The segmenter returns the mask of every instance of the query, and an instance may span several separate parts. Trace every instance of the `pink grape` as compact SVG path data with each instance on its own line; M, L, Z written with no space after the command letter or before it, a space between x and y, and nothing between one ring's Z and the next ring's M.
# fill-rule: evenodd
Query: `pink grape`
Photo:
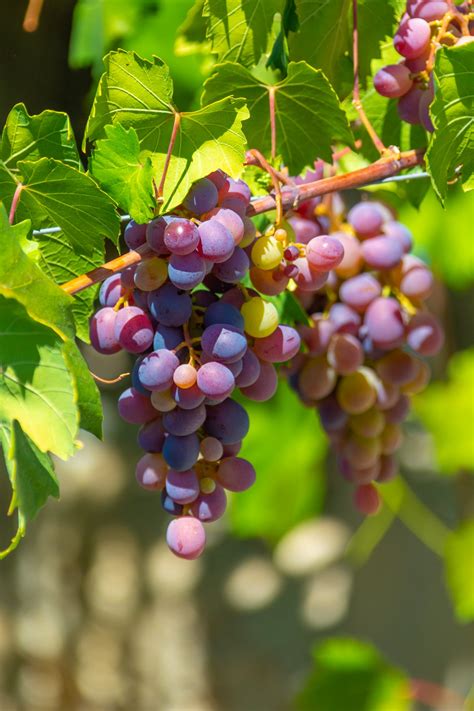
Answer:
M377 514L381 506L381 500L377 490L372 484L365 484L357 487L354 493L354 503L357 509L363 514L368 516Z
M197 385L199 389L203 394L212 399L218 399L228 397L233 391L235 384L234 376L227 366L221 363L212 361L202 365L197 372Z
M375 346L385 349L389 349L397 346L403 341L405 330L401 308L397 301L393 298L387 298L379 297L370 304L367 309L364 322L367 328L369 335Z
M431 30L429 24L425 20L417 18L409 18L401 23L397 32L394 38L394 46L398 53L407 58L410 59L420 56L425 50L431 39Z
M194 516L201 521L210 522L217 520L222 517L226 509L227 502L227 498L223 487L217 484L213 492L208 494L201 493L191 505L190 509L193 515Z
M155 419L158 413L153 407L149 398L140 393L132 387L124 391L120 396L118 400L118 410L122 419L131 424L143 424L147 423L151 420Z
M403 251L402 247L398 241L388 236L379 236L365 241L361 246L362 256L368 266L374 269L384 270L393 268L399 263L403 255Z
M345 304L358 312L364 312L369 305L375 298L379 297L382 291L382 287L379 280L367 272L348 279L342 283L339 292L339 297Z
M91 318L89 326L89 332L91 343L95 350L105 355L116 353L121 350L121 346L116 337L115 332L115 326L117 314L112 307L104 307L96 312Z
M316 271L321 272L326 272L337 267L343 259L344 255L344 248L341 242L335 238L325 235L321 235L313 239L307 244L306 251L306 257L310 267Z
M140 308L133 306L128 306L118 311L116 315L114 331L116 341L126 350L132 353L140 353L148 349L152 345L154 335L152 325L150 320L146 313Z
M381 232L384 219L384 215L377 203L367 202L362 202L355 205L349 212L347 218L348 222L354 229L357 234L362 238L374 237Z
M402 96L407 93L412 86L413 82L410 76L410 71L403 63L386 66L377 72L373 81L375 89L383 96L390 98L397 98Z
M168 526L166 537L167 543L171 551L179 557L189 560L193 560L200 556L205 546L206 538L204 527L200 521L195 518L188 516L183 517L172 520Z
M170 222L166 227L164 231L164 243L169 251L173 254L180 255L186 255L192 253L196 248L199 242L199 233L195 224L188 220L183 218L177 218Z
M288 361L296 355L300 349L301 339L299 335L295 329L281 324L272 334L264 338L255 339L254 348L255 354L262 360L274 363L279 363Z
M161 491L165 486L168 467L161 454L155 453L147 453L138 461L136 468L136 477L139 484L144 488L151 491Z
M441 349L444 342L444 336L442 328L436 318L431 314L424 312L418 312L411 320L408 326L407 333L407 343L412 349L421 355L426 356L435 356Z

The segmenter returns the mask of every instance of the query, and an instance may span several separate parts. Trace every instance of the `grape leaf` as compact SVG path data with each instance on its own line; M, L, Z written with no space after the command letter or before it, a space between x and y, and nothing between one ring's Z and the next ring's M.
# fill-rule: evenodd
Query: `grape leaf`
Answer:
M455 354L448 364L448 382L434 382L422 393L413 400L416 412L427 429L434 436L438 464L442 472L455 475L460 469L474 470L474 444L472 426L474 419L474 402L471 388L465 385L474 382L474 349L469 349ZM450 414L449 418L445 417L448 410Z
M46 275L57 284L63 284L72 279L97 267L104 263L105 252L103 246L99 245L89 254L78 254L65 238L62 232L36 236L35 240L39 251L38 265ZM93 286L76 294L71 307L75 323L77 337L83 341L89 343L89 320L98 290L98 286Z
M18 420L22 428L42 452L49 451L64 459L72 455L75 449L74 444L78 423L73 379L67 368L62 349L63 341L54 330L32 319L23 305L14 299L0 296L0 336L2 343L0 358L0 420L8 422Z
M437 52L434 72L436 85L435 98L430 108L430 112L435 130L426 155L426 164L432 179L433 186L442 201L446 196L449 182L454 176L454 170L460 167L461 184L466 191L474 189L474 95L472 89L474 81L474 47L472 42L458 47L442 48Z
M206 83L202 100L204 104L219 100L228 93L230 85L235 95L245 98L252 114L243 127L250 146L257 148L264 154L269 154L271 149L271 132L269 116L269 92L273 90L275 97L276 143L277 153L281 154L291 174L298 174L317 157L331 161L331 143L338 140L348 144L352 144L352 135L344 113L339 104L336 94L322 72L314 69L304 62L289 63L287 76L283 81L270 85L258 80L246 68L234 63L226 62L215 67L215 72Z
M172 104L173 85L169 75L168 67L156 56L153 62L140 58L137 54L120 51L110 53L105 59L106 72L101 79L86 130L86 137L92 141L105 138L105 125L120 123L126 128L133 127L138 135L142 156L149 155L153 164L155 184L159 185L165 164L173 126L178 130L169 165L168 174L164 189L162 210L167 211L181 203L193 182L219 167L235 178L241 174L245 150L245 139L240 125L248 116L247 109L241 100L226 98L197 111L179 113Z
M275 542L298 523L321 509L325 492L324 461L327 450L327 440L318 425L314 412L307 410L302 410L295 395L286 383L281 382L276 396L266 403L254 403L242 398L251 420L251 428L244 441L241 456L248 458L257 470L257 480L250 490L231 499L230 518L232 529L236 534L244 537L259 536ZM291 438L280 437L278 451L275 453L275 424L276 420L280 432L290 431L298 421L298 447ZM291 482L287 477L291 470Z
M293 61L304 60L314 67L322 70L334 87L339 90L348 72L350 76L350 63L347 56L350 44L349 11L352 0L295 0L299 23L299 32L291 33L288 38L290 57Z
M63 351L66 362L74 380L79 416L79 427L93 434L100 439L102 438L102 426L103 414L100 393L94 379L92 378L86 362L79 350L74 342L69 340L64 344Z
M207 52L209 48L209 44L206 35L206 19L203 14L204 6L204 0L196 0L188 12L184 21L178 29L175 45L175 51L177 55L184 56L200 52Z
M23 431L18 422L14 421L11 428L4 423L0 421L0 445L3 449L5 461L12 487L12 501L10 505L9 514L13 513L14 508L18 509L18 529L9 547L0 553L0 560L14 549L25 532L27 523L34 518L49 496L59 498L59 485L49 456L38 449L30 438Z
M365 85L366 78L370 73L372 60L381 56L381 42L387 37L392 38L400 16L406 5L406 0L358 0L358 31L359 77L362 85Z
M65 113L47 110L38 115L29 115L24 104L20 103L11 109L2 133L0 156L6 166L10 169L17 167L18 161L25 160L36 160L44 157L58 160L77 169L82 169L81 163L69 117Z
M105 126L106 138L97 141L89 163L89 168L92 174L101 186L116 202L121 209L130 214L137 223L144 223L153 218L156 203L153 188L153 165L149 156L141 156L140 145L136 131L131 127L127 130L120 124Z
M207 36L211 44L211 51L216 54L219 62L228 61L237 62L245 66L250 66L258 64L260 58L270 50L272 42L272 29L275 13L284 11L284 0L205 0L203 14L207 21Z
M462 523L457 530L451 533L448 538L445 554L445 572L447 584L458 619L462 622L468 622L474 620L474 578L472 568L474 557L474 518Z
M342 638L332 638L324 642L313 650L314 667L304 689L298 697L296 706L299 711L341 711L345 709L357 709L357 711L408 711L411 707L409 681L405 674L385 661L374 647L354 639Z
M19 179L23 185L16 212L16 220L30 219L36 228L55 226L61 227L65 237L77 253L92 255L95 249L102 246L104 236L117 243L119 229L119 218L112 199L98 187L91 177L54 159L43 158L37 161L19 161L18 166L21 176L14 176L4 167L0 167L0 199L8 203L12 200Z

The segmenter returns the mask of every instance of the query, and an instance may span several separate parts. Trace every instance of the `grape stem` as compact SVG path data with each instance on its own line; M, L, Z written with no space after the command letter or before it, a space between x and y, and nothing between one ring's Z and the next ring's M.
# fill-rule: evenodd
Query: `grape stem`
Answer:
M19 201L21 193L24 187L22 183L18 183L14 193L10 209L9 216L9 222L11 225L13 224L16 211Z
M344 174L333 176L306 184L284 187L281 192L282 198L282 206L284 210L295 208L305 200L338 191L362 187L375 181L394 176L404 169L422 165L424 152L420 149L403 152L397 156L391 154L364 168ZM138 263L154 254L148 246L144 245L136 250L128 252L83 275L77 277L62 285L62 289L67 293L72 295L106 279L113 274L122 271L127 267ZM248 208L247 213L249 217L276 209L276 202L274 196L267 195L252 202Z
M411 698L423 704L436 710L445 705L452 709L457 708L461 711L464 704L464 700L460 695L453 691L431 682L421 679L410 679L410 694Z
M97 375L91 371L89 371L94 380L102 384L115 384L121 381L130 376L130 372L120 374L116 377L112 379L105 379Z
M353 20L353 72L354 76L353 91L353 98L352 102L358 114L360 119L375 147L382 156L392 149L387 149L375 130L367 116L363 107L360 96L359 63L359 44L358 21L358 9L357 0L352 0Z
M271 139L271 159L274 160L276 156L276 118L275 95L275 87L271 86L269 89L269 109L270 117Z
M32 32L36 31L39 25L39 22L44 0L29 0L28 6L24 17L23 24L23 30L27 32Z
M156 199L157 203L162 202L163 191L171 159L172 152L175 144L179 129L181 120L181 115L177 110L174 114L174 119L172 131L164 164L163 171L158 189L156 192Z

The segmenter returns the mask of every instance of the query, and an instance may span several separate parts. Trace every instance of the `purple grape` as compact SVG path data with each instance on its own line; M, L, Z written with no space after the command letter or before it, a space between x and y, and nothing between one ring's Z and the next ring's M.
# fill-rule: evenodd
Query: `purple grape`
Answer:
M171 521L168 527L166 537L167 543L171 551L176 555L187 560L193 560L200 556L205 546L206 538L204 528L201 522L194 517L185 516Z
M198 216L208 212L217 206L218 199L218 191L214 183L207 178L203 178L194 183L183 202L183 204L189 211Z
M366 311L364 323L368 330L368 334L375 346L387 350L398 346L403 341L405 330L401 308L395 299L379 297L370 304Z
M376 73L373 80L374 86L378 93L385 97L392 98L397 98L402 96L408 92L412 86L413 82L410 76L410 70L402 63L390 65L384 67Z
M115 326L117 314L112 307L104 307L96 312L92 317L89 324L89 332L91 343L95 350L105 355L110 355L121 350L121 346L115 335Z
M430 113L429 109L434 97L434 89L431 87L425 90L420 100L419 109L419 116L420 122L428 132L434 132L434 125L432 122Z
M178 289L172 284L166 284L157 290L150 293L148 301L151 314L161 325L177 327L181 326L188 321L192 313L192 302L190 296L186 293L179 293Z
M249 217L245 216L243 218L244 229L244 233L241 242L241 247L251 246L254 241L256 237L256 226Z
M243 280L249 270L250 262L249 258L244 250L237 246L230 257L225 261L214 265L213 269L213 273L217 278L226 283L234 284Z
M185 436L193 433L200 429L206 418L206 407L202 404L193 409L182 409L178 407L171 411L164 414L163 419L163 426L168 433L178 436Z
M420 103L425 90L416 85L399 100L397 108L401 120L411 124L415 125L420 123L419 112L420 114Z
M168 472L166 480L166 492L171 499L177 503L182 505L192 503L198 496L200 491L198 478L195 469L191 469L184 471L177 471L171 468Z
M368 239L362 243L361 247L363 259L369 267L376 269L383 270L390 269L396 266L401 260L403 253L402 247L399 241L387 236L381 236Z
M150 395L149 391L145 388L144 388L139 379L138 371L142 361L145 356L139 356L136 360L133 366L131 374L131 379L132 385L137 391L146 396L149 397Z
M192 253L196 248L199 242L199 233L195 224L187 219L181 218L176 218L167 225L164 231L164 243L169 251L173 254L178 255L186 255Z
M360 237L364 239L380 234L384 220L384 214L377 203L367 202L363 202L355 205L349 212L347 218L349 223Z
M315 221L302 217L299 215L295 215L288 218L288 222L291 226L295 234L295 241L302 244L308 244L313 239L317 237L321 234L321 230L319 226Z
M256 477L256 473L252 464L245 459L237 457L227 457L221 461L216 473L216 477L220 484L227 490L235 492L239 492L247 490L254 484Z
M250 386L240 388L242 394L251 400L258 402L262 402L271 399L276 392L278 385L278 376L275 368L271 362L260 361L260 372L256 381Z
M118 311L116 315L114 331L116 341L126 350L132 353L141 353L148 349L152 344L154 334L152 325L150 320L146 313L140 308L133 306L128 306Z
M397 32L394 37L394 46L398 53L409 59L415 58L423 54L431 39L431 30L429 24L425 20L417 18L410 18L403 21L400 25Z
M156 328L153 343L153 351L164 349L173 350L180 344L183 342L184 338L182 329L178 327L172 327L158 324Z
M228 177L226 173L220 169L216 169L218 170L214 171L206 176L208 180L212 181L216 187L218 191L223 187Z
M298 273L294 278L294 280L301 291L306 292L313 292L318 290L326 283L328 275L326 272L318 272L311 269L308 260L305 258L299 258L292 263L298 268Z
M181 388L174 385L171 390L172 395L177 405L183 409L194 409L204 402L205 396L200 390L197 385L187 388Z
M244 334L238 329L232 326L228 326L224 324L213 324L205 329L201 337L201 344L203 352L212 359L224 363L231 363L240 360L243 356L247 348L247 340Z
M151 391L163 391L171 387L173 380L173 376L174 372L179 365L179 361L177 357L173 352L166 349L160 349L151 353L144 358L139 367L138 376L141 383L144 387Z
M141 449L147 452L158 453L162 451L165 438L165 432L161 417L158 417L148 422L141 427L138 433L138 443Z
M170 467L178 471L184 471L192 468L197 460L199 455L199 437L194 433L186 436L177 436L170 434L166 437L162 452L163 456Z
M99 296L99 301L102 306L113 307L115 306L123 294L123 291L120 274L113 274L105 280L100 287Z
M124 231L124 239L126 243L130 250L135 250L142 246L146 243L146 236L147 224L138 224L132 219L127 225Z
M364 312L369 304L376 298L380 296L382 289L380 282L373 276L367 273L364 273L351 278L342 283L339 292L339 297L345 304L358 312Z
M343 431L348 421L348 414L342 409L334 396L329 396L317 404L318 411L322 427L327 432L334 432Z
M256 338L254 344L254 350L256 355L262 360L274 363L281 363L292 359L298 353L301 343L301 339L298 333L294 328L280 324L275 331L270 335L264 338Z
M204 326L206 327L217 324L222 324L234 327L241 331L244 329L244 320L239 309L232 305L221 300L209 305L204 315Z
M151 453L146 453L138 462L136 468L136 478L140 486L150 491L161 491L165 486L168 468L161 454Z
M207 408L207 417L204 425L204 429L208 435L212 436L220 440L224 445L236 443L245 437L249 428L249 417L242 405L229 398L221 403Z
M253 385L257 380L260 374L261 367L261 363L252 348L247 348L247 349L242 359L242 370L235 380L235 386L241 388Z
M353 335L357 335L361 322L361 317L356 311L345 304L341 303L334 303L329 310L329 318L336 331L342 333L349 333Z
M118 400L118 411L123 420L132 424L144 424L156 418L157 412L153 407L149 398L143 395L131 387L124 391L120 396Z
M227 366L217 362L209 362L202 365L199 369L197 375L197 385L200 391L206 396L213 400L228 397L233 391L235 384L234 376Z
M404 253L410 252L413 246L413 238L411 232L407 227L398 221L393 220L385 223L383 229L385 234L391 238L398 241Z
M215 489L210 493L201 493L193 503L190 508L191 512L198 520L206 522L212 522L217 520L222 517L226 509L227 499L224 488L217 483Z
M178 504L171 499L168 495L165 488L161 493L161 504L164 511L172 516L177 517L181 517L183 513L183 505Z
M179 218L172 216L167 216L165 217L158 217L154 219L147 225L146 232L146 240L149 247L158 255L166 255L170 253L164 241L164 235L166 227L173 221Z
M244 221L237 213L232 210L220 208L217 208L209 213L208 217L211 217L221 223L232 235L236 245L240 243L244 236Z
M178 289L188 291L194 288L204 280L206 273L204 260L196 251L182 256L174 254L170 257L168 265L168 272L169 278L173 285Z
M121 282L123 289L128 290L133 290L135 287L135 283L134 279L137 266L133 265L126 268L120 273Z
M249 188L243 180L235 180L229 177L227 177L222 187L219 191L219 201L221 204L226 200L233 199L237 199L241 201L246 205L250 202L251 197L251 193Z
M210 220L201 223L198 228L200 239L198 251L204 258L214 263L225 262L233 253L235 246L234 240L231 233L222 223L212 217Z

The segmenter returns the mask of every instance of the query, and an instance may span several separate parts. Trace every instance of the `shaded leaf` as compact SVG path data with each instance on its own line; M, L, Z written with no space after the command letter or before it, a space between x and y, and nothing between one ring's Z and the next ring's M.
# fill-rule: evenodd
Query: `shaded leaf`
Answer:
M153 184L153 168L151 159L147 156L141 156L140 145L135 130L131 127L127 130L120 124L105 127L107 138L98 140L89 163L89 168L94 177L102 187L116 202L123 211L131 215L134 220L139 223L144 223L153 218L155 203Z
M331 86L323 74L304 62L290 63L288 67L288 76L283 81L270 85L258 80L245 68L237 64L228 62L216 66L215 72L206 83L203 98L205 104L221 99L228 93L230 85L236 96L244 97L250 109L250 117L243 127L250 146L257 148L264 154L269 154L271 149L271 135L269 101L269 90L275 91L276 137L276 152L281 155L291 174L298 174L317 157L331 161L331 143L338 140L352 144L352 135L344 113Z
M2 134L1 149L0 153L2 161L11 169L17 167L18 161L27 160L37 160L41 158L53 158L77 169L82 169L81 163L69 117L65 113L47 110L38 115L29 115L24 104L20 103L13 107L8 115Z
M324 460L327 449L327 441L319 427L314 412L310 410L302 410L299 402L286 383L281 382L277 394L268 403L254 403L242 397L245 408L249 411L251 425L250 430L244 441L240 456L247 458L253 463L257 473L256 483L247 491L232 498L230 518L233 531L240 536L259 536L275 542L299 522L313 515L322 508L325 487L324 476ZM292 437L279 436L278 432L290 432L298 421L298 446ZM279 437L277 450L275 446L275 437Z
M205 0L203 13L207 20L207 37L211 44L211 51L216 54L219 62L228 61L233 61L245 66L250 66L258 64L260 58L270 50L272 42L272 29L275 13L283 12L284 0Z
M92 378L86 362L76 345L73 341L68 341L64 344L63 351L66 362L74 380L77 402L77 406L79 413L79 427L93 434L100 439L102 438L102 428L103 416L101 398L99 390L94 379Z
M449 181L453 179L455 169L460 168L461 183L466 191L474 188L474 99L472 88L474 81L474 47L471 42L462 46L450 48L443 47L436 54L434 74L436 85L435 98L431 106L430 111L435 130L426 155L427 168L430 173L434 187L441 200L445 199Z
M314 669L309 678L304 689L297 699L297 708L301 711L342 711L346 709L353 709L359 711L409 711L411 707L409 681L405 674L385 661L374 647L354 639L331 638L313 650Z
M432 382L425 391L414 399L415 410L426 428L434 436L438 464L442 472L455 475L460 469L474 469L474 442L473 433L474 411L474 400L471 387L466 386L474 382L474 348L456 353L451 359L448 368L448 382ZM449 417L445 416L449 411Z
M176 54L182 56L199 52L208 52L209 46L206 35L206 19L203 14L204 6L204 0L196 0L187 14L185 20L178 29L175 46Z
M370 0L359 0L358 5L359 64L359 76L362 85L365 85L365 79L370 73L372 60L381 57L381 43L387 38L393 38L400 17L406 5L406 0Z
M445 572L447 584L458 619L463 622L474 620L474 577L473 573L474 551L474 519L470 519L461 524L457 530L451 533L448 539L445 555Z
M105 60L106 72L101 79L86 131L87 139L94 140L105 138L105 125L120 123L126 128L133 127L140 141L141 157L149 155L153 165L155 183L160 184L173 127L177 123L177 137L171 157L164 193L163 211L168 211L182 201L193 182L219 167L235 178L241 174L245 150L245 139L241 129L241 122L249 115L242 101L227 98L194 112L184 112L179 114L172 104L173 87L167 66L157 57L151 63L134 54L121 51L109 53Z

